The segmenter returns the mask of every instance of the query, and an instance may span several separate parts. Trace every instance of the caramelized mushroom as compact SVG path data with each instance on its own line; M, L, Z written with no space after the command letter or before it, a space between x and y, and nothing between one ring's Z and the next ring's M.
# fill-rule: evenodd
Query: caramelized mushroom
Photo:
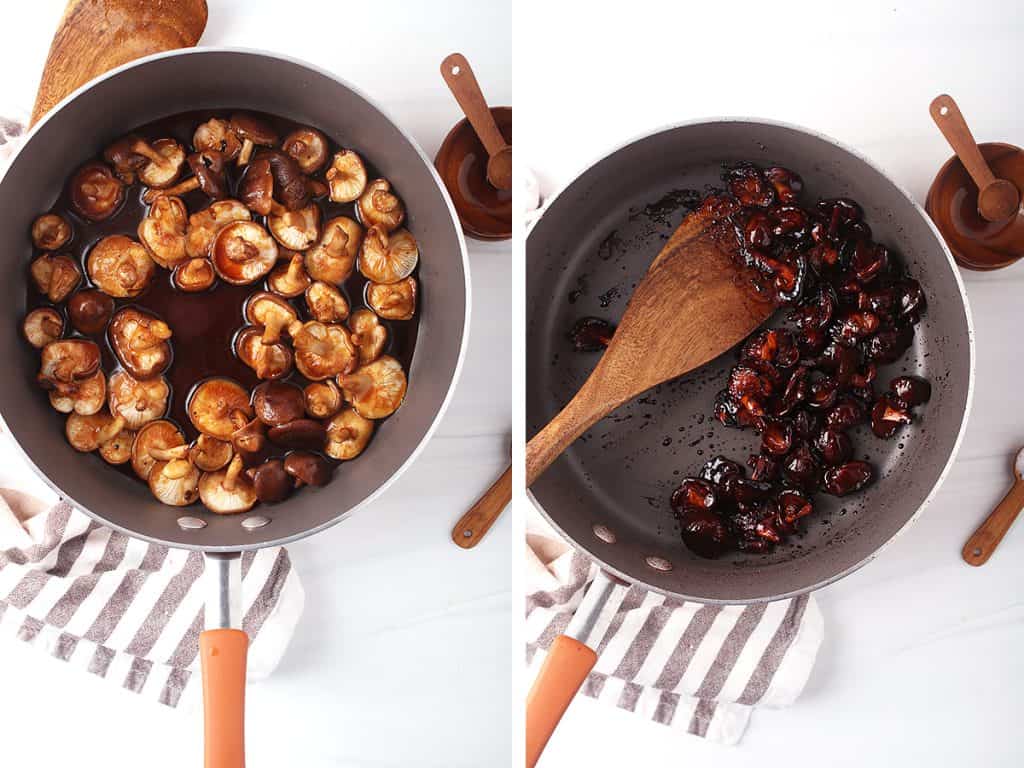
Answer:
M131 462L133 470L142 480L148 480L151 469L158 459L152 455L165 456L178 455L165 452L187 445L185 439L178 427L171 422L166 420L151 421L137 432L131 450Z
M259 292L252 295L247 301L245 309L245 317L249 322L262 327L262 337L263 343L268 345L276 343L280 340L282 331L288 328L298 320L295 310L288 302L269 292Z
M392 193L390 183L385 179L378 179L368 184L360 197L357 205L361 221L366 226L377 226L388 233L396 229L403 223L405 216L404 204L396 195Z
M168 325L151 314L135 308L125 308L116 313L108 327L108 337L110 345L119 361L134 378L142 380L153 378L163 373L171 363L171 349L168 341L172 336L172 331Z
M368 419L380 419L390 415L401 405L405 395L407 383L405 374L399 361L385 354L371 364L361 367L352 374L338 376L338 383L346 399L357 413Z
M319 170L327 161L328 151L328 143L326 137L318 130L308 127L302 127L291 132L282 143L282 150L294 159L303 173L312 174Z
M124 199L124 185L113 173L110 168L101 163L94 162L85 165L74 174L69 182L70 202L75 211L84 218L93 221L101 221L110 217L118 210Z
M217 234L211 246L211 260L218 275L227 282L238 285L252 283L264 277L273 267L278 258L278 246L264 228L254 222L238 221L227 225Z
M69 383L59 383L49 391L49 399L52 407L59 412L64 413L74 412L84 415L96 414L103 406L106 400L107 388L106 378L102 370L98 370L92 376Z
M238 221L249 221L251 217L250 211L240 201L228 199L214 202L208 208L193 214L189 218L186 236L186 252L191 257L209 257L210 248L216 236L226 225Z
M138 229L139 238L153 260L162 267L172 269L187 258L185 244L188 215L186 207L180 198L159 193L153 200L147 215L140 223Z
M198 152L216 151L222 154L224 160L229 161L237 158L242 146L242 141L231 127L227 120L216 118L212 118L196 127L193 137L193 147Z
M315 204L310 204L298 210L292 211L284 211L277 214L271 214L268 218L268 227L274 238L284 247L293 251L305 251L314 245L320 237L320 208Z
M296 368L308 379L316 381L352 371L357 363L356 351L345 328L339 325L325 324L318 321L311 321L304 324L292 334Z
M338 288L333 285L317 280L308 287L305 298L308 310L311 316L316 320L326 323L341 323L349 316L349 304Z
M201 433L189 450L189 458L198 469L205 472L216 471L226 466L233 457L233 450L231 442L217 439Z
M45 389L56 389L63 385L70 385L93 376L99 370L101 359L99 347L92 341L77 339L65 339L51 342L44 347L41 354L41 367L37 377L39 384Z
M371 226L366 233L359 256L359 271L368 279L376 283L385 284L395 283L411 275L417 264L419 253L416 241L406 229L399 229L390 234L376 226Z
M415 279L410 276L396 283L390 284L383 284L369 283L366 289L366 296L367 302L377 315L383 318L393 320L409 320L415 315L417 286Z
M281 152L274 150L261 152L246 171L239 188L241 201L254 212L260 215L281 215L287 211L296 211L307 206L311 197L308 182L295 161L289 156Z
M351 275L363 237L362 229L358 223L348 217L340 216L330 220L325 224L320 241L306 253L306 269L312 279L340 285Z
M303 392L304 398L305 411L311 418L324 419L331 417L341 409L343 402L340 390L331 379L318 382L313 382L306 386Z
M229 129L243 142L237 157L238 166L248 165L256 145L265 146L275 146L278 142L278 136L269 125L249 113L236 113L230 118Z
M150 143L135 135L129 135L117 141L105 150L103 158L113 165L118 176L125 184L133 183L137 174L142 183L151 188L161 188L170 186L178 178L185 160L185 150L172 138L161 138Z
M90 279L101 291L116 298L136 297L147 287L155 272L155 266L146 249L139 243L126 236L120 235L111 235L104 238L94 245L89 253L86 264Z
M329 463L319 455L303 451L297 451L289 454L284 461L284 470L294 478L296 487L304 485L321 486L326 485L331 479L332 469Z
M341 460L350 460L362 453L368 443L374 428L374 422L362 416L351 408L346 408L332 418L327 425L327 441L325 451L328 456Z
M86 289L77 292L68 299L67 308L71 324L80 334L91 335L101 333L106 327L113 314L115 306L113 299L103 292L93 289Z
M285 470L283 462L279 459L273 459L246 470L246 476L251 480L255 494L258 500L265 503L275 503L284 500L292 490L294 483Z
M333 156L331 166L325 174L327 180L332 201L342 203L355 201L363 194L367 184L367 175L365 167L359 155L350 150L341 150Z
M373 311L366 309L359 309L351 315L348 321L352 342L357 347L360 366L366 365L375 360L382 354L388 338L387 330Z
M63 335L64 325L63 319L57 311L51 308L46 307L35 309L28 313L23 322L23 332L25 337L33 347L41 349L51 342L55 341Z
M109 388L109 407L112 414L123 418L127 427L137 430L146 424L163 417L167 411L170 389L166 379L162 376L145 381L138 381L125 371L118 371L110 375Z
M46 253L33 260L29 271L38 291L54 304L65 300L81 281L81 272L76 261L66 254L56 255Z
M151 492L161 502L170 506L186 506L192 504L196 500L200 478L199 470L195 467L185 458L179 458L168 461L158 461L152 467L149 473L148 481Z
M289 450L303 449L316 451L323 450L326 438L325 426L319 421L307 419L298 419L287 423L272 427L267 431L267 436L273 443Z
M39 250L52 251L59 249L70 240L72 233L71 224L59 214L49 213L37 217L32 224L31 233L33 243Z
M279 263L271 272L267 279L267 285L272 292L286 298L292 298L301 294L309 287L311 280L304 267L304 256L299 253L293 253L287 261Z
M256 387L253 393L252 401L255 417L268 426L278 426L305 417L305 402L303 392L300 388L293 384L281 382L267 382Z
M256 418L246 422L236 416L237 427L231 436L231 443L237 455L244 459L249 458L251 464L251 459L260 455L266 445L265 425Z
M263 332L260 328L251 326L237 334L234 344L235 353L241 361L254 370L260 379L269 380L282 378L291 371L293 364L293 353L285 343L281 342L266 343L262 338Z
M187 407L189 417L194 427L200 432L221 440L230 440L240 424L252 419L252 410L250 405L248 392L236 382L230 379L217 377L205 380L195 388L189 399Z
M75 450L82 452L91 452L96 450L106 443L118 437L124 428L123 422L110 416L106 411L101 411L94 414L85 415L77 413L70 414L65 424L65 433L69 442Z
M100 444L99 452L104 461L112 465L119 465L127 463L131 457L131 451L136 435L135 431L123 427L116 435Z
M188 258L174 269L172 276L172 281L177 288L185 292L199 292L207 290L213 286L216 281L217 276L212 264L207 258Z
M194 153L188 156L187 160L192 176L172 186L161 189L157 188L149 189L143 196L144 202L151 203L161 193L172 195L183 195L198 188L212 200L220 200L227 196L228 189L224 166L226 161L219 151L210 150Z
M199 482L199 495L204 505L211 511L218 514L234 514L248 511L258 501L253 483L243 472L243 462L239 456L235 456L226 469L216 472L203 474Z

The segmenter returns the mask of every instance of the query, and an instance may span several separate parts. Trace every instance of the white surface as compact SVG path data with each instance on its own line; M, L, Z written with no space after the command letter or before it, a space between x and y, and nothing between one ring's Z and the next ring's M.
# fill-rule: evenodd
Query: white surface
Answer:
M521 599L515 592L521 561L521 521L506 513L475 552L461 552L448 540L450 526L506 466L518 366L505 351L516 314L500 311L515 271L510 244L486 245L469 241L475 309L468 356L454 400L439 430L419 460L372 509L290 549L307 591L307 609L283 663L270 680L251 687L248 696L248 766L374 766L458 766L505 765L522 742L514 723L520 719L521 650L518 641ZM432 156L459 113L437 70L441 59L455 49L466 53L493 104L512 102L508 5L463 1L443 5L392 2L387 5L303 1L300 5L254 0L210 1L210 20L203 43L265 48L301 57L340 74L374 97ZM0 750L5 765L193 766L201 764L201 719L198 712L177 712L149 703L11 641L0 646ZM19 3L18 14L0 27L0 115L11 106L29 111L47 49L64 0ZM4 461L0 483L8 484L29 471Z
M738 748L718 747L578 697L541 761L545 768L656 766L1014 766L1024 765L1024 746L1016 735L1024 701L1024 527L1018 522L988 565L976 570L963 563L958 553L969 534L1007 490L1014 454L1024 442L1024 413L1019 405L1024 364L1020 354L1024 263L991 274L965 273L977 335L978 369L974 410L958 462L927 514L877 561L818 595L826 623L826 640L804 697L789 711L758 711ZM811 126L856 147L882 165L921 202L934 174L951 152L927 113L929 101L943 91L956 98L979 139L1024 144L1018 55L1024 29L1016 2L704 3L639 3L585 8L533 0L523 10L531 19L529 52L518 44L517 156L537 172L545 195L571 180L591 160L626 139L660 125L701 116L734 114L769 117Z

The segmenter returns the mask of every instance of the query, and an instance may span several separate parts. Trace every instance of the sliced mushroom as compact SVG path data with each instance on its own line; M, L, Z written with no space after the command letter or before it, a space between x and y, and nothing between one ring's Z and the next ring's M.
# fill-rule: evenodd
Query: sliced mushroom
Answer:
M235 353L241 361L254 370L260 379L271 380L282 378L292 371L294 361L291 349L283 342L266 343L263 339L263 329L251 325L236 335L234 345Z
M226 466L233 457L233 448L229 441L217 439L205 434L200 434L189 450L189 458L197 468L205 472L216 471Z
M102 221L112 216L119 208L124 200L124 185L105 164L94 162L85 165L74 174L69 182L70 202L75 211L84 218L93 221Z
M34 259L30 267L30 273L37 289L40 293L46 296L49 301L56 303L63 301L79 284L82 277L80 269L76 261L71 257L65 254L55 255L48 252Z
M106 400L107 390L106 378L102 370L98 370L92 376L69 383L61 383L49 391L49 399L52 407L59 412L64 413L74 412L84 415L94 414L101 410Z
M309 127L301 127L291 132L282 142L282 150L294 159L303 173L312 174L319 170L327 161L328 153L328 143L324 134L317 130Z
M133 470L142 480L148 480L151 469L158 459L153 454L160 456L182 458L178 453L166 453L186 445L185 438L177 426L171 422L166 420L151 421L137 432L131 450L131 462Z
M366 298L367 302L377 315L383 318L393 320L409 320L415 315L417 287L415 279L410 276L396 283L390 284L368 283L366 290Z
M275 503L284 500L290 493L295 484L284 468L284 463L279 459L273 459L246 470L247 477L251 480L255 494L258 500L265 503Z
M197 386L190 396L187 408L190 420L198 431L221 440L230 440L241 423L248 422L252 417L252 410L250 405L248 392L236 382L230 379L218 377L205 380Z
M338 288L331 284L319 280L310 285L306 292L305 298L309 313L316 320L326 323L341 323L349 317L349 304Z
M357 361L356 351L345 328L339 325L327 324L316 321L311 321L304 324L292 334L295 357L295 364L301 374L312 381L317 381L352 371L356 367Z
M388 338L387 330L373 311L366 309L359 309L351 315L348 321L352 342L358 348L359 365L366 365L374 361L382 354Z
M352 273L363 237L362 228L357 222L347 217L340 216L330 220L325 224L320 241L306 253L306 269L312 279L341 285Z
M278 426L305 417L305 404L303 392L299 387L293 384L282 382L268 382L259 385L254 390L252 400L255 417L268 426Z
M33 347L41 349L51 342L55 341L63 336L64 324L62 316L52 308L45 307L35 309L28 313L23 322L23 332L25 337Z
M177 288L185 292L201 292L207 290L213 286L217 278L216 273L211 262L204 258L188 258L174 269L172 276L172 281Z
M388 284L395 283L411 275L417 264L419 255L417 242L406 229L399 229L389 234L375 225L367 230L359 255L359 270L368 279L376 283Z
M304 267L304 256L299 253L292 253L288 260L280 263L272 270L267 279L268 288L274 293L287 298L292 298L301 294L309 287L311 280ZM286 252L282 252L281 256L287 256Z
M135 308L124 308L116 313L108 328L108 337L110 345L121 364L135 379L144 380L156 377L163 373L171 363L171 348L168 341L172 336L172 330L166 323L153 315Z
M224 226L237 221L248 221L252 218L249 209L239 201L229 199L214 202L207 208L191 215L189 219L186 236L186 252L191 257L209 257L210 248L216 236Z
M124 428L123 420L112 418L106 411L85 415L71 412L65 424L65 434L72 447L81 452L91 452L96 450L106 443L118 437Z
M284 470L294 478L296 487L304 485L319 486L325 485L331 480L332 467L322 456L303 451L297 451L289 454L284 461Z
M187 506L194 503L199 493L200 474L198 469L185 458L180 458L167 461L159 461L154 464L149 472L148 481L151 492L161 502L170 506Z
M41 367L37 377L39 384L45 389L56 389L63 385L70 385L93 376L99 369L101 361L100 349L94 342L80 339L65 339L52 342L43 347L41 355Z
M367 174L362 159L354 152L350 150L341 150L333 156L331 166L325 174L329 188L331 201L344 203L355 201L363 194L367 184Z
M218 514L233 514L247 511L257 502L257 496L253 483L243 472L243 462L239 456L235 456L226 469L216 472L203 474L199 482L199 494L204 505L211 511Z
M268 292L259 292L254 294L248 299L245 309L245 316L248 321L263 328L262 334L263 344L273 344L279 341L282 331L287 329L298 320L295 309L286 301Z
M327 424L327 440L325 451L328 456L341 460L350 460L362 453L369 441L374 429L374 422L362 416L351 408L346 408L333 417Z
M359 199L357 206L361 221L366 226L376 226L387 232L395 231L402 223L405 217L405 211L403 203L391 190L390 183L385 179L378 179L369 183Z
M272 269L278 258L278 247L275 241L263 227L251 221L238 221L227 225L217 234L211 246L211 260L218 275L227 282L238 285L247 284L260 280Z
M31 233L33 243L39 250L52 251L59 249L70 240L72 233L71 225L63 216L53 213L49 213L37 217L32 224Z
M278 142L278 136L271 127L261 120L248 113L236 113L231 118L229 125L230 130L243 141L237 158L238 165L243 166L249 163L255 146L275 146Z
M92 282L103 292L116 298L137 297L149 284L155 274L155 265L146 249L139 243L124 235L112 235L103 238L91 249L87 258L87 271Z
M77 292L68 299L67 306L68 314L72 327L80 333L87 335L94 335L104 331L113 314L115 307L114 300L106 294L96 289L85 289Z
M186 251L186 232L188 217L186 206L180 198L159 193L153 200L147 216L140 222L138 229L139 238L153 260L162 267L172 269L187 258Z
M407 384L406 375L400 363L392 357L385 355L368 365L361 367L352 374L338 376L338 383L346 399L359 414L368 419L380 419L390 415L401 405L405 395Z
M288 450L295 450L299 449L319 451L324 449L326 438L325 426L317 420L305 419L298 419L287 423L269 428L267 435L271 442Z
M104 461L112 465L119 465L127 463L130 459L136 432L123 427L115 436L104 442L99 447L99 452Z
M305 410L310 417L318 419L326 419L337 413L343 405L343 401L340 390L331 379L318 382L313 382L306 386L303 393Z
M141 382L124 371L118 371L110 375L109 388L109 409L113 415L122 417L129 428L137 430L146 424L163 417L167 411L170 389L166 379L162 376Z
M193 147L198 152L215 151L220 152L227 161L233 160L237 158L242 146L242 141L232 128L227 120L216 118L212 118L196 127L193 137Z
M320 236L320 208L315 204L310 204L298 210L282 212L278 215L272 214L268 217L268 226L271 233L278 242L287 249L294 251L304 251L316 244Z
M143 196L143 200L148 203L153 202L160 193L171 195L183 195L198 188L212 200L224 199L228 193L228 186L225 170L225 159L220 152L214 150L192 153L186 158L193 175L167 188L150 188Z

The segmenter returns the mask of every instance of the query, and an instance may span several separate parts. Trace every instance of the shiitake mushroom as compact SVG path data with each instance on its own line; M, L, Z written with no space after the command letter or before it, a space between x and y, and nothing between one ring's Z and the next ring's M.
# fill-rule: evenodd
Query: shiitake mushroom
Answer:
M90 249L86 262L87 270L91 281L98 289L115 298L130 298L140 295L150 283L155 273L155 264L146 249L138 242L124 235L111 235L103 238Z
M69 319L73 328L84 335L95 335L104 331L112 316L115 308L114 300L108 295L96 289L86 289L75 292L68 300L67 305Z
M34 347L40 349L44 347L49 343L58 339L63 335L64 327L63 317L54 308L42 307L33 310L27 314L23 321L22 330L27 341Z
M96 222L106 220L115 214L123 202L125 193L122 181L116 177L109 167L100 162L91 162L81 167L69 180L69 197L71 205L75 212L87 220Z
M172 336L172 330L166 323L150 313L131 307L118 310L109 324L107 334L110 345L121 365L136 379L144 380L156 377L163 373L171 363L171 348L168 341Z
M367 183L367 174L364 163L358 154L351 150L343 149L333 156L331 164L325 175L329 189L330 199L335 202L344 203L358 200L364 193Z
M65 254L44 253L33 261L30 267L30 274L37 290L53 303L59 303L65 300L80 283L82 276L77 262L71 257Z
M312 174L320 170L327 161L328 157L328 141L322 132L310 127L302 127L294 130L286 136L282 143L281 149L294 159L303 173Z
M402 403L405 395L407 384L405 373L400 363L392 356L384 355L371 363L359 368L352 373L339 375L337 381L346 399L357 413L368 419L382 419L394 413Z
M227 282L238 285L248 284L258 281L268 274L278 259L278 247L276 242L264 228L255 222L247 221L235 221L223 227L214 238L210 248L210 257L215 270L220 277Z
M393 193L390 183L385 179L376 179L368 184L358 200L357 207L361 222L367 227L376 226L386 232L391 232L400 227L405 218L405 210L402 201Z
M363 237L362 227L353 219L343 216L330 219L325 225L319 242L306 252L305 264L308 274L315 280L340 285L352 274Z
M416 307L417 284L414 277L410 276L395 283L389 284L367 283L365 295L367 302L377 315L383 318L391 320L409 320L415 315Z
M55 251L68 243L72 235L72 227L65 217L55 213L48 213L37 217L33 222L31 229L32 241L36 248L46 251Z

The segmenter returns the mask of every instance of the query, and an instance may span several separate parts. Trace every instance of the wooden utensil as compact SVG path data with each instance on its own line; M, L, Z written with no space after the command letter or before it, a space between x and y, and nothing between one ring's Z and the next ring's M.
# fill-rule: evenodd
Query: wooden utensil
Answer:
M150 54L197 45L208 21L206 0L80 0L71 0L66 7L50 48L31 117L31 125L35 123L60 100L88 81L118 66Z
M738 246L731 232L723 233L715 223L701 219L700 211L687 217L665 245L634 292L612 340L590 376L570 403L526 445L526 479L529 487L565 449L586 430L617 407L658 384L677 377L704 364L744 339L774 313L773 303L755 294L733 258Z
M980 566L987 562L1021 511L1024 506L1024 448L1017 454L1013 469L1013 483L1006 495L969 539L962 550L962 557L969 565Z
M466 58L460 53L453 53L443 60L441 66L441 74L488 153L487 177L491 184L500 189L507 190L512 189L512 149L501 134L488 106L473 72Z
M452 532L452 540L459 546L465 549L473 548L478 544L512 499L512 469L510 465L501 476L467 512L454 526Z

